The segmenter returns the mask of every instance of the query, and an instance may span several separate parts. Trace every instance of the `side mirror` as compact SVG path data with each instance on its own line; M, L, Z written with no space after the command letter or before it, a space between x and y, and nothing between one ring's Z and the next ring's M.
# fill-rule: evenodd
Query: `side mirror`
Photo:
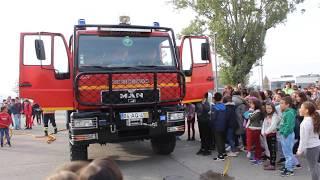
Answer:
M35 47L36 55L38 60L46 60L45 53L44 45L43 40L39 39L36 39L35 42Z
M202 43L201 46L201 59L205 61L208 60L206 61L210 61L210 47L209 43Z
M192 69L190 70L183 70L184 75L187 76L191 76L192 74Z

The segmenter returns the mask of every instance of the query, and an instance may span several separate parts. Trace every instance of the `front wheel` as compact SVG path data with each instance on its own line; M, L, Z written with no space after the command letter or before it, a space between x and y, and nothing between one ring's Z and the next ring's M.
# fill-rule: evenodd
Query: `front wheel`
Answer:
M176 143L176 139L175 135L167 135L165 136L155 137L151 139L151 143L153 151L157 154L166 155L167 155L173 152L175 148Z
M69 142L70 150L70 159L71 161L82 160L88 160L88 154L87 147L89 146L85 145L73 145L70 143Z

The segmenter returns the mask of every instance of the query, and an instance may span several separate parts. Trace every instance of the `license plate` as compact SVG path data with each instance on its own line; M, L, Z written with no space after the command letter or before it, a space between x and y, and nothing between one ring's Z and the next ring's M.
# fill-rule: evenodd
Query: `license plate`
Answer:
M149 116L148 112L133 112L129 113L120 113L120 116L121 120L125 120L136 119L140 119L149 118Z

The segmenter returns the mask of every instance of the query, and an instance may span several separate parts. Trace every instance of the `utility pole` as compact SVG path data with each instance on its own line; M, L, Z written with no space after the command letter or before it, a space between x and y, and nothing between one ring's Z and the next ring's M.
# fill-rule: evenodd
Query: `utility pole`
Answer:
M214 80L215 85L214 83L215 88L215 92L218 92L218 70L217 55L217 49L216 44L217 46L216 42L217 38L217 34L215 31L214 36L214 48L215 64L215 76L214 78L215 82Z
M260 60L261 72L261 89L263 92L264 88L264 86L263 88L264 84L263 71L263 60L261 56Z

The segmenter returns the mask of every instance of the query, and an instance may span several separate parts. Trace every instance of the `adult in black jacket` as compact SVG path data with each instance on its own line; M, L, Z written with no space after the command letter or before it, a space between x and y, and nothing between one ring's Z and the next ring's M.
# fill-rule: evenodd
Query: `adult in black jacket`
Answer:
M201 147L199 151L198 150L197 155L210 155L211 153L209 149L210 145L211 137L210 139L211 133L211 131L209 125L209 120L210 116L209 113L210 109L210 105L208 101L208 94L206 93L201 103L197 103L196 106L196 110L198 122L199 131L201 142Z

